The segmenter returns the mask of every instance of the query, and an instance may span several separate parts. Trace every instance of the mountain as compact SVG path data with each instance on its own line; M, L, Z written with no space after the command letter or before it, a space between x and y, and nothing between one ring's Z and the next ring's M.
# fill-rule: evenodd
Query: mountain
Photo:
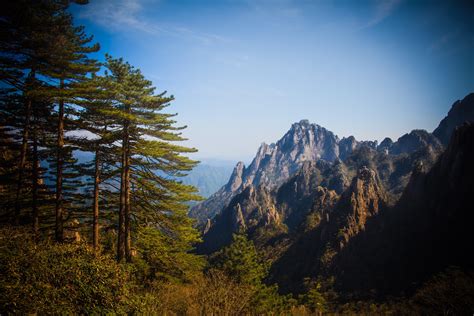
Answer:
M227 183L223 186L206 200L190 208L189 216L198 220L198 224L202 225L209 219L213 217L217 212L214 210L221 210L228 202L234 196L241 190L241 187L244 168L245 168L243 163L239 162L235 167Z
M333 189L338 186L339 194L361 166L367 165L378 170L390 193L396 197L400 195L408 180L414 160L425 160L427 164L431 164L444 147L436 137L424 130L415 130L399 138L396 142L386 139L378 147L376 141L358 141L352 136L340 140L335 134L316 124L311 124L307 120L303 120L298 123L294 123L289 130L277 143L269 145L263 143L258 150L256 155L251 164L247 167L240 161L236 166L228 182L206 200L193 207L190 212L190 216L197 219L201 225L219 213L233 200L231 199L251 185L256 187L263 185L271 190L280 186L289 179L307 162L323 161L331 163L341 161L348 162L351 168L348 173L332 180Z
M280 186L274 187L264 184L249 184L240 193L231 188L237 188L241 181L243 165L239 163L226 187L220 190L218 194L235 194L228 197L230 202L224 205L221 200L222 210L207 225L203 243L197 249L203 253L211 253L230 243L233 234L243 230L262 248L268 248L270 239L281 244L297 239L299 232L312 225L306 221L308 217L319 217L324 215L316 215L312 213L317 199L322 192L328 193L332 200L338 199L340 195L348 194L347 190L361 183L353 181L366 174L373 174L377 181L377 192L383 191L384 204L394 204L400 196L409 180L414 165L421 163L428 167L434 164L440 152L439 142L434 138L434 145L429 143L420 143L420 148L410 153L405 152L395 155L379 151L372 146L364 145L359 145L354 148L352 154L347 157L345 161L338 159L331 163L325 160L305 161L297 172ZM269 221L269 219L279 219L276 221ZM371 170L364 174L363 170Z
M198 219L201 224L218 214L224 207L228 205L232 198L250 185L256 186L265 185L269 190L281 185L297 172L305 162L321 160L332 162L340 159L340 151L343 157L349 155L352 151L361 147L367 147L376 148L376 142L358 142L352 137L341 140L332 132L316 124L312 124L307 120L302 120L293 124L288 132L277 142L269 145L264 143L260 146L254 159L247 168L241 161L237 164L227 184L220 189L205 201L193 207L190 212L190 216Z
M333 207L329 205L316 211L319 221L310 229L299 235L273 264L271 269L272 281L278 282L283 292L298 292L302 290L305 278L332 278L339 294L364 299L411 292L432 276L452 266L470 269L474 268L474 261L469 251L474 235L471 225L474 215L471 211L474 204L474 135L474 124L466 124L456 130L445 152L441 154L433 166L427 169L421 162L415 165L408 184L398 202L390 207L387 203L387 195L376 171L365 167L361 168L349 187L341 196Z
M254 159L247 168L241 161L236 165L228 182L206 200L192 207L190 211L190 216L197 219L201 226L209 219L211 219L230 203L231 199L250 185L256 186L264 185L271 190L281 185L297 172L305 162L322 160L328 162L345 161L359 151L361 155L375 155L380 152L379 157L389 156L391 157L398 156L398 159L384 159L388 160L385 166L392 177L389 192L392 187L396 187L394 194L399 195L407 183L412 161L406 157L423 149L429 151L421 155L431 156L430 164L443 148L442 144L436 136L424 130L414 130L402 136L395 142L388 138L384 139L379 146L376 141L358 141L352 136L340 139L332 132L316 124L312 124L307 120L302 120L293 124L288 132L277 142L269 145L264 143L260 146ZM367 159L368 163L373 161L373 158Z
M402 136L394 143L390 145L388 143L384 144L384 149L388 149L388 152L395 155L405 153L409 154L414 152L418 150L423 147L431 146L435 150L440 150L444 147L437 138L432 134L424 130L414 130Z
M328 183L339 176L334 170L338 168L322 160L313 163L309 162L304 163L301 169L287 182L277 189L272 190L264 185L249 185L241 192L231 199L230 203L212 220L209 229L205 235L204 242L198 246L198 251L202 253L211 253L228 244L232 238L232 234L244 231L261 245L267 245L270 241L274 243L281 241L293 232L298 230L306 214L303 210L309 210L312 206L314 198L324 189L320 185L328 186ZM318 177L321 174L331 174L331 178ZM333 197L337 196L336 191L330 190Z
M431 169L426 169L422 164L417 165L403 194L397 204L366 225L364 232L351 240L349 246L339 253L331 264L332 273L336 276L339 289L346 292L390 294L390 295L411 290L433 275L453 266L469 269L474 268L474 261L469 250L474 236L471 224L474 219L473 209L474 199L474 124L467 123L454 130L447 148Z
M311 227L302 233L295 236L294 240L285 252L272 265L271 271L272 281L279 283L281 290L287 292L300 292L303 288L304 278L327 274L336 255L350 243L352 239L365 229L367 222L376 215L386 210L386 193L375 171L363 166L358 171L351 184L341 196L335 199L336 201L311 210L312 217L318 219Z
M465 121L474 122L474 93L471 93L462 100L458 100L452 105L451 109L448 114L440 123L433 133L443 144L447 144L451 137L451 135L456 126L461 126Z
M247 169L241 162L236 166L228 183L203 204L219 209L212 220L207 220L203 243L196 248L199 253L210 254L229 244L233 233L245 233L255 244L261 255L270 265L270 282L277 282L281 292L303 292L306 280L320 278L331 280L341 297L373 298L412 292L423 282L452 265L472 270L473 263L469 256L469 243L474 237L471 229L474 180L474 124L466 124L449 132L452 136L446 148L436 136L423 130L415 130L402 136L394 142L387 137L378 145L374 142L360 142L351 137L341 139L317 125L302 121L294 124L281 140L274 144L261 146L252 164ZM454 121L451 115L457 112L452 109L441 124Z
M187 176L183 178L183 182L187 184L195 186L199 190L199 194L204 197L207 198L219 189L227 180L232 171L232 166L229 164L212 164L212 162L202 162L195 167Z

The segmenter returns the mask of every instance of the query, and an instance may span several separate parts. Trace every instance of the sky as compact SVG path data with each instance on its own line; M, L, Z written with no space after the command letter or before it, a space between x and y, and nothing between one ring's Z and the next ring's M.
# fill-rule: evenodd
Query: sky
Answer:
M154 83L158 92L167 91L176 98L167 111L178 113L177 124L189 126L183 133L189 140L185 143L200 150L194 157L201 159L241 160L249 162L262 142L271 143L281 138L294 122L307 119L332 131L341 138L353 135L359 140L381 140L387 136L395 139L414 129L433 130L455 101L474 91L474 5L468 1L362 0L358 1L336 0L223 0L217 1L193 0L91 0L89 5L75 5L71 8L76 24L81 24L101 45L99 60L106 53L123 58L142 70L143 74Z

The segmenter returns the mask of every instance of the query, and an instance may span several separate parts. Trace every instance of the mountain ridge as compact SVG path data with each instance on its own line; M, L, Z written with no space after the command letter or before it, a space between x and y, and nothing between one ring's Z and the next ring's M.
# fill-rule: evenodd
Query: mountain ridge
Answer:
M332 132L317 124L311 123L307 120L302 120L293 124L280 140L269 145L265 143L261 144L252 162L247 166L242 162L237 163L227 183L213 194L206 200L192 207L189 214L198 221L200 226L216 215L227 205L233 197L241 192L249 185L265 185L270 189L280 186L299 170L305 162L321 160L332 162L348 159L356 150L371 150L393 155L410 154L422 147L432 147L435 152L442 150L443 146L437 138L425 130L415 130L402 136L395 142L387 138L379 145L377 141L357 141L354 136L345 137L341 139Z
M284 136L278 146L261 144L254 165L261 169L246 178L249 173L243 163L239 163L228 183L221 192L229 194L227 202L212 220L207 221L203 244L198 244L197 251L202 254L210 254L229 244L234 233L244 233L254 242L261 255L270 265L270 281L278 283L281 293L302 293L306 278L326 277L335 279L334 285L342 294L370 297L374 295L399 294L403 291L413 289L412 282L418 284L434 273L446 267L447 261L437 266L433 264L426 274L422 273L422 261L416 257L416 247L406 253L397 246L409 243L415 238L414 244L423 245L435 235L435 230L430 230L428 223L434 223L439 231L453 233L455 225L450 225L448 230L442 230L442 223L428 211L438 206L449 207L443 200L452 200L445 192L450 192L451 196L461 195L463 203L474 193L466 191L466 187L471 187L469 176L474 176L474 171L465 167L472 154L472 139L474 132L472 123L456 129L446 148L436 136L424 130L414 130L401 136L394 142L387 138L378 145L370 142L357 142L353 136L340 140L333 134L326 134L338 140L325 150L333 160L329 161L313 152L309 160L300 159L311 142L302 132L314 135L313 131L321 127L309 127L305 121L302 127L294 125ZM296 144L286 147L285 152L289 157L277 161L300 162L299 168L292 174L281 178L282 184L270 186L263 181L245 182L271 169L265 169L283 143L287 145L296 140ZM418 266L410 270L407 261L396 261L386 249L391 249L400 257L411 256ZM386 277L382 268L386 263L393 272L393 276ZM455 188L448 191L441 189L443 182ZM402 276L398 264L411 271ZM461 208L454 199L451 205ZM462 232L463 239L469 237L467 232ZM426 236L418 234L417 230L426 232ZM464 244L462 239L455 239L458 244ZM464 173L459 171L459 166L464 166ZM386 278L391 286L383 285ZM312 144L325 142L312 140ZM421 252L431 255L429 251Z

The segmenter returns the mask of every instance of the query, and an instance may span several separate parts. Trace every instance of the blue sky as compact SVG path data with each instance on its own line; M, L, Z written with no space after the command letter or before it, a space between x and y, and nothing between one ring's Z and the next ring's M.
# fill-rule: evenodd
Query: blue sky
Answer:
M190 140L186 143L199 149L198 157L250 161L261 142L273 142L279 139L295 121L306 119L325 127L341 137L353 135L360 140L382 139L387 136L395 139L416 127L432 131L446 114L453 102L474 91L474 5L457 1L413 1L403 0L371 1L223 0L219 1L141 0L91 0L89 5L72 7L76 23L81 24L101 43L101 52L125 59L142 70L146 77L154 82L158 92L166 90L176 98L169 110L178 113L178 123L189 126L183 134Z

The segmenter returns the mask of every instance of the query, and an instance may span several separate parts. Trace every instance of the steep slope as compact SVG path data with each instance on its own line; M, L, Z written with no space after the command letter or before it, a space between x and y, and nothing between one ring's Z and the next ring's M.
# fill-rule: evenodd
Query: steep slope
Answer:
M395 294L412 290L424 280L434 274L454 265L467 269L474 269L474 263L470 251L474 233L471 226L474 219L473 209L474 199L474 124L467 124L456 129L446 150L439 158L435 165L427 173L422 163L416 166L409 183L397 205L368 224L365 232L352 239L344 250L335 257L332 263L332 272L336 275L338 288L344 292L357 293L361 296Z
M256 187L252 185L247 186L243 191L235 196L224 210L213 219L207 232L204 236L204 241L197 249L202 253L210 253L219 249L229 243L234 232L245 231L261 250L280 239L290 238L301 229L304 229L303 225L315 204L316 198L327 192L333 200L337 197L336 191L326 189L329 183L340 183L344 181L338 178L343 176L336 171L342 167L319 160L315 163L305 162L302 167L296 174L280 187L273 190L264 185ZM323 204L327 202L319 201Z
M189 216L198 220L198 224L202 225L208 221L206 220L213 218L216 214L216 210L220 210L229 203L232 197L241 192L242 183L243 179L244 166L243 162L238 162L233 171L227 183L223 186L206 200L190 208Z
M269 145L264 143L260 146L254 159L248 167L244 167L241 161L236 167L239 178L236 182L233 174L227 185L223 187L208 199L192 208L190 215L202 223L208 218L212 218L218 213L228 204L235 195L241 192L247 187L251 185L257 187L261 185L267 186L270 190L280 186L298 171L305 162L310 161L323 160L331 162L335 161L339 156L339 138L331 132L318 125L309 123L307 120L303 120L298 123L294 123L290 129L277 143Z
M262 145L251 166L247 170L241 162L236 167L228 183L209 199L199 206L192 209L191 214L196 217L201 215L203 220L202 225L205 231L204 243L198 247L201 253L211 253L230 242L232 234L242 229L263 249L267 246L267 241L279 234L280 239L288 238L292 240L297 236L291 231L298 228L304 223L310 211L318 186L340 195L349 187L353 178L365 168L372 169L377 175L377 180L384 189L384 203L392 204L396 202L408 181L414 165L421 162L428 167L433 164L443 147L435 137L424 131L413 131L412 133L402 136L398 141L392 144L394 148L399 148L396 154L384 151L377 150L375 142L358 142L352 137L346 138L338 142L338 146L333 152L337 152L343 147L347 155L344 162L337 158L332 162L312 156L315 162L303 161L296 164L301 166L298 172L286 182L279 186L263 181L249 182L269 170L268 174L278 171L266 168L277 145L270 146ZM270 209L280 217L278 230L261 224L265 216L275 217L265 212ZM302 128L295 125L279 144L292 148L305 148L298 145L288 146L291 142L289 135L301 135ZM204 220L211 218L215 209L223 209L222 214L209 221ZM257 213L258 201L271 200L271 208L267 202ZM237 227L231 218L238 215L242 225ZM255 191L259 198L248 201ZM263 191L268 198L259 196ZM238 212L236 208L240 208L242 215ZM292 150L290 154L299 150ZM287 158L281 160L292 161Z
M393 243L391 247L388 243L403 230L408 230L411 226L414 232L424 231L420 228L425 226L421 216L418 224L414 224L413 209L430 204L429 198L434 192L424 195L419 192L414 192L411 200L406 199L413 186L423 190L426 186L425 179L421 185L418 178L421 168L436 170L438 154L442 148L437 140L432 138L425 132L415 131L407 135L411 138L431 141L419 141L417 150L411 150L412 146L405 146L405 140L395 142L406 149L396 155L365 146L355 150L342 164L346 168L345 176L350 177L353 169L358 168L357 172L350 184L333 207L328 206L319 212L317 224L297 237L272 266L271 272L272 280L278 282L283 292L298 292L302 290L305 278L327 278L336 277L336 285L341 293L353 295L365 295L377 293L385 293L386 290L403 289L401 285L387 284L386 267L392 259L408 256L404 253L397 253L394 247L413 243L412 239L422 240L418 233ZM405 284L401 280L414 280L407 275L420 274L419 270L411 269L409 260L405 262L404 269L400 268L401 260L394 263L393 279ZM394 206L393 191L400 187L406 188L400 200ZM404 221L398 220L398 214L410 214ZM424 253L413 248L413 254ZM401 182L410 183L405 187ZM432 232L426 234L434 237ZM386 191L392 189L392 194Z
M328 272L333 259L350 241L353 237L364 231L366 223L372 217L386 209L386 194L375 171L363 166L352 180L351 184L338 200L337 203L333 202L314 209L314 216L318 218L315 225L298 236L288 249L272 266L271 271L272 281L277 281L284 292L301 292L305 278L323 275ZM317 198L314 203L318 205Z
M456 101L452 106L448 114L440 123L433 133L442 143L446 145L448 143L455 128L460 125L467 121L472 123L474 120L474 93L471 93L462 100Z

